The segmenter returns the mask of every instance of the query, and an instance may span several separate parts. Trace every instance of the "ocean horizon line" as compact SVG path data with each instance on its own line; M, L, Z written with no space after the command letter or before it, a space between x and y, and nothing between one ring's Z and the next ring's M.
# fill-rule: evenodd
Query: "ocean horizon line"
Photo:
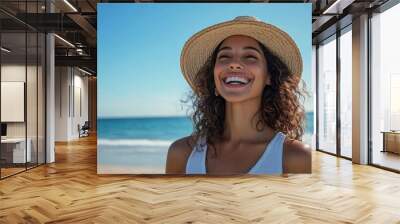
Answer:
M104 116L96 118L99 120L104 119L141 119L158 118L191 118L191 116L183 115L158 115L156 116Z
M144 115L138 115L140 116L132 115L133 116L129 115L125 116L100 116L97 118L98 120L105 119L143 119L160 118L191 118L191 116L189 115L148 115L150 116ZM313 111L305 111L306 114L313 113L315 112Z

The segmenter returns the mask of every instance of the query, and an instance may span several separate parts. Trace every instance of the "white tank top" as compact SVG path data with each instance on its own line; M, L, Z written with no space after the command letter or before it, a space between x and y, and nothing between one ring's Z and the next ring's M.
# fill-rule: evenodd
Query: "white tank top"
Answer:
M281 175L283 172L283 144L286 136L282 133L278 132L273 138L267 146L263 153L255 165L251 169L248 174L262 174ZM205 138L200 138L195 146L192 151L188 159L186 167L186 174L206 174L206 164L207 146Z

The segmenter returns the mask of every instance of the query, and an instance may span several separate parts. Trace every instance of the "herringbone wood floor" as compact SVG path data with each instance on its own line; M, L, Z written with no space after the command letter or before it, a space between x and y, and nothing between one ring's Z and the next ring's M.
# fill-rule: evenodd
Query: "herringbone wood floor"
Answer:
M153 176L97 176L96 171L96 140L94 136L73 142L56 145L56 163L36 168L4 180L0 181L0 223L172 223L349 223L400 223L400 175L368 166L352 165L351 162L318 152L313 152L313 175L290 175L286 177L267 176L263 177L248 176L226 177L175 177Z

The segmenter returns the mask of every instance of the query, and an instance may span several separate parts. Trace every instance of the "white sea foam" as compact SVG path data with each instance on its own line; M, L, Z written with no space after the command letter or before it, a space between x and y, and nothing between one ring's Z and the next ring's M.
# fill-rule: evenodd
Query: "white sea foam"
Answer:
M107 146L139 146L158 147L169 147L172 143L172 141L164 140L159 140L141 139L98 139L98 145Z

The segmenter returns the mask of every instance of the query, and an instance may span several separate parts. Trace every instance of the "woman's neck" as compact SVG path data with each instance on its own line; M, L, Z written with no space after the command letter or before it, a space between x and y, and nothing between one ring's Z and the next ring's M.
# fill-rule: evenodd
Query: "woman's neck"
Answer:
M260 115L258 112L260 109L261 102L261 98L254 98L256 99L249 100L242 102L236 103L226 102L225 121L224 140L236 142L248 141L252 142L257 141L263 141L267 138L271 137L274 133L274 131L266 125L260 127L264 127L261 131L257 129L257 123L260 119Z

